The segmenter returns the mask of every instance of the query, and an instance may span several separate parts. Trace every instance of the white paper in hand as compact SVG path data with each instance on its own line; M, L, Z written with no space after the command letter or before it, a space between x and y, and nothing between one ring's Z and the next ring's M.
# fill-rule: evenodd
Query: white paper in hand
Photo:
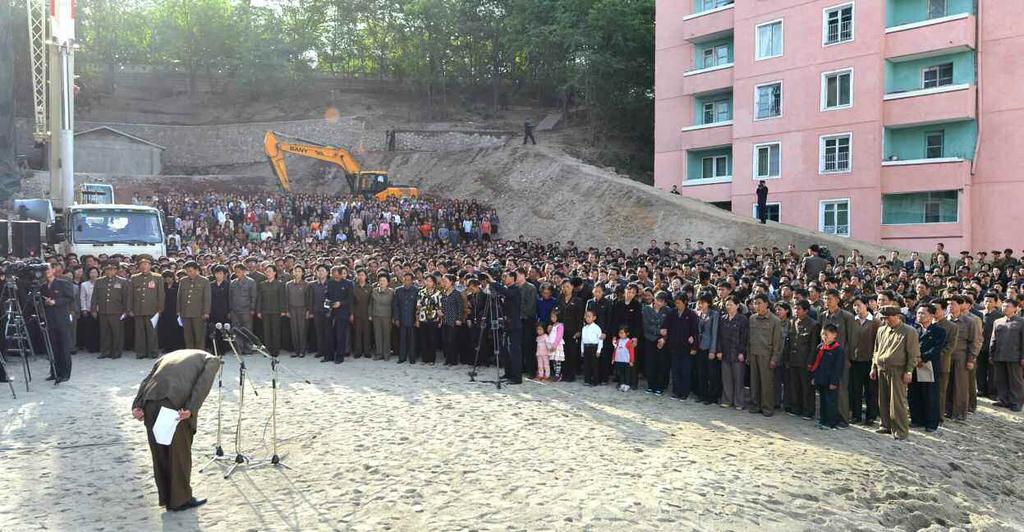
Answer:
M152 429L155 441L159 444L164 445L170 445L177 426L179 413L176 411L162 406Z
M918 382L923 383L932 383L936 382L932 362L925 362L920 368L916 368L916 377Z
M151 321L151 323L154 328L158 326L157 325L159 320L159 314L154 314L150 321Z

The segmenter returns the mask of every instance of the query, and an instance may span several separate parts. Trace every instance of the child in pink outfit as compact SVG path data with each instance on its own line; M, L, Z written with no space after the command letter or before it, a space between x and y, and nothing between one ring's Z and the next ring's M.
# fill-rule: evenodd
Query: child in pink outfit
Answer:
M543 325L536 326L537 338L537 348L536 352L537 364L537 369L536 380L545 381L549 379L550 375L549 361L548 336Z
M560 381L562 373L562 364L565 360L564 345L564 326L559 321L559 316L556 311L552 311L550 315L550 324L548 327L548 348L549 358L554 367L554 377L555 381Z

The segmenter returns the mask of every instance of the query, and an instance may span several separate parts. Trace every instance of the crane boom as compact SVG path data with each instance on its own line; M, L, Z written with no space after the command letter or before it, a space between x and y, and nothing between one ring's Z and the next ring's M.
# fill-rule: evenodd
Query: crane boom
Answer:
M47 3L43 0L26 0L26 9L28 26L33 104L33 139L37 142L45 142L49 136L47 102L48 51L46 47L47 37Z

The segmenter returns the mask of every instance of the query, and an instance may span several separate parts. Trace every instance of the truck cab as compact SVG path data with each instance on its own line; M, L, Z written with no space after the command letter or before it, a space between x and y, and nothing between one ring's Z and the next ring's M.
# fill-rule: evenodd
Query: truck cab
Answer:
M63 253L74 253L80 256L87 254L97 256L101 254L111 255L118 253L128 256L147 254L155 257L166 256L165 236L160 210L147 206L103 204L80 204L65 208L63 219L63 241L58 244L58 249Z

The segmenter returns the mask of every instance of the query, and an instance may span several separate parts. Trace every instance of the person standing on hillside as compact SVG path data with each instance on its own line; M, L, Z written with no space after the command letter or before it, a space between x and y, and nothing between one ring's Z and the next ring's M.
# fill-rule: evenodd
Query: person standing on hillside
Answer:
M767 211L767 202L768 188L764 180L760 180L756 190L757 210L758 217L761 224L766 224L768 214Z
M528 140L534 145L537 145L533 134L534 126L528 118L524 123L524 132L523 145L526 145Z

